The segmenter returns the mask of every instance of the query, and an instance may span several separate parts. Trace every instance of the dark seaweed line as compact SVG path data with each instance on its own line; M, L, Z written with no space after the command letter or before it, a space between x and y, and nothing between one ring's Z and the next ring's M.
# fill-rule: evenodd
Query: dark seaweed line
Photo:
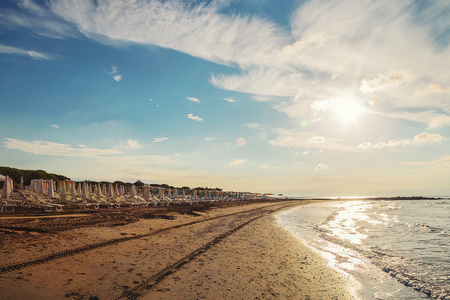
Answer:
M70 249L60 251L46 255L33 259L26 260L21 262L11 263L6 265L0 266L0 274L8 273L17 270L46 263L54 260L72 256L104 247L128 241L139 239L160 233L171 230L203 222L205 222L231 216L253 212L259 210L263 210L268 207L273 206L280 205L280 203L267 206L262 208L258 208L242 212L238 212L214 217L202 220L193 221L188 223L181 224L151 232L146 234L138 235L131 237L125 237L113 239L107 241L90 244Z
M198 248L181 259L172 264L155 274L151 277L145 281L135 286L134 288L124 291L116 300L125 298L126 299L137 299L149 291L157 284L173 273L180 269L183 266L191 261L211 248L216 244L228 237L240 229L252 222L263 217L279 210L294 205L288 205L283 207L266 212L266 214L258 216L246 221L226 232L214 238L214 239Z

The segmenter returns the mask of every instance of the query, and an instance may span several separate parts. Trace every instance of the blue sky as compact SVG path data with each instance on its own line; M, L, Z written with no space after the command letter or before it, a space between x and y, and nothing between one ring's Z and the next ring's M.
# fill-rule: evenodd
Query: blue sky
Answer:
M43 169L77 179L141 181L152 183L167 183L178 186L205 186L236 190L310 196L367 195L450 195L450 42L449 23L450 3L446 1L371 1L365 0L315 1L241 1L235 0L185 1L51 0L47 1L7 0L0 3L0 165L29 169Z

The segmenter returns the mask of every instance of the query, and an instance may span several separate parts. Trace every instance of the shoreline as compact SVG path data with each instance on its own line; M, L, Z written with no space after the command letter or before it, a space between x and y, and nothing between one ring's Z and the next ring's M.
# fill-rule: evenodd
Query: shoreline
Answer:
M16 235L27 235L22 241L5 240L0 249L2 258L1 265L18 261L24 258L38 258L43 254L122 237L137 237L125 242L70 256L0 275L0 286L4 299L25 299L31 296L35 299L63 298L68 299L106 299L115 298L147 281L165 266L169 266L214 238L241 223L251 216L254 220L222 239L206 250L167 274L164 278L141 295L139 299L215 299L219 298L254 299L261 298L294 299L354 299L348 289L348 279L328 266L326 260L307 246L276 222L273 213L258 218L256 212L252 215L250 210L265 209L276 204L268 202L244 205L212 208L205 211L195 211L191 214L172 214L175 218L144 219L123 226L78 228L53 234L23 232ZM150 230L160 230L180 225L185 226L143 238L138 237ZM288 201L296 206L305 205L313 201ZM182 225L193 221L198 222L187 226Z

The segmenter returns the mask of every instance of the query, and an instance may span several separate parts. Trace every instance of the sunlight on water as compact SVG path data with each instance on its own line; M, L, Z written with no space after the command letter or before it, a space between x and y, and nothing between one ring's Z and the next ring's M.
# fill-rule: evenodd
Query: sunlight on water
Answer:
M357 286L361 287L358 291L359 299L382 299L386 300L427 299L431 297L437 299L450 299L450 265L448 259L448 246L450 242L450 234L448 200L438 202L375 200L353 200L351 201L327 201L300 207L277 215L279 223L321 254L332 268L348 274L358 282Z

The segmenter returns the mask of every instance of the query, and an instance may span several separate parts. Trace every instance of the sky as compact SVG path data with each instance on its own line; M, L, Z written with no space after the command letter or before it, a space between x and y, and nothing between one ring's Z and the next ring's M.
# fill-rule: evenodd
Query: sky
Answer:
M421 1L399 0L311 0L307 1L243 0L182 1L170 0L4 0L0 4L0 165L24 169L40 169L67 176L74 180L137 181L195 187L219 187L224 189L299 196L422 195L450 195L450 2L446 0Z

